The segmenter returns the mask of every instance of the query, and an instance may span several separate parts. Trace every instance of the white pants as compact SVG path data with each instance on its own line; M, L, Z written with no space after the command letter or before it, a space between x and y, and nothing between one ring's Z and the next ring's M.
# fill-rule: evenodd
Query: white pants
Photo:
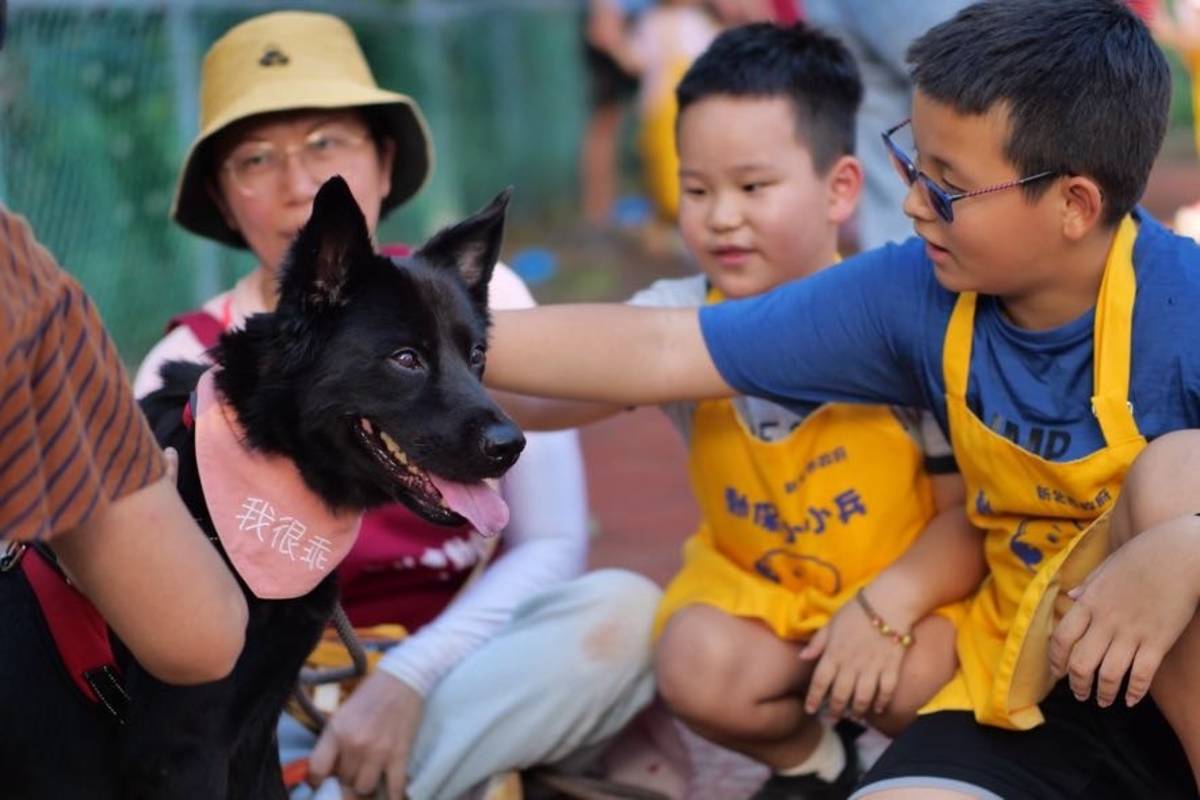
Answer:
M651 625L660 594L658 587L639 575L619 570L600 570L542 592L518 607L508 625L453 669L429 694L410 760L408 796L412 800L456 799L495 773L555 762L612 738L654 697L651 661ZM315 744L314 736L285 714L278 729L283 762L306 756ZM330 779L315 794L304 786L292 793L293 800L341 800L336 780Z

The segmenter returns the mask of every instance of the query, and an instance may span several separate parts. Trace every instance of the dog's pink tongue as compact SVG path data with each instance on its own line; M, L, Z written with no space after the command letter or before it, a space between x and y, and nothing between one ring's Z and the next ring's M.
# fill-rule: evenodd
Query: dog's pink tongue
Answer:
M439 491L446 506L463 517L482 535L491 536L498 534L507 524L509 517L509 509L506 503L492 487L483 482L468 484L455 482L430 474L430 478Z

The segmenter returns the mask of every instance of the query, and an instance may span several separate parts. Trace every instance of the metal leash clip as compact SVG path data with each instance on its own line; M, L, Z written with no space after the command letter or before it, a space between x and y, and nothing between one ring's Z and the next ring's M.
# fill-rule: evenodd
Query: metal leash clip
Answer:
M25 543L16 541L9 541L4 544L2 551L0 549L0 572L6 572L10 570L19 563L26 549Z

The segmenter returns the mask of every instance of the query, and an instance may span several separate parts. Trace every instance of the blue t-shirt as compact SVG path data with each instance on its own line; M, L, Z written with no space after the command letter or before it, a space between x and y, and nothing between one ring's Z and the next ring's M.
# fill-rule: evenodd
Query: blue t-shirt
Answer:
M858 255L826 270L754 298L708 306L700 311L701 328L712 359L726 382L741 393L760 396L801 411L828 400L921 406L932 411L944 431L948 430L942 357L945 332L957 296L939 285L921 239L915 239ZM1103 435L1092 413L1094 309L1057 329L1036 332L1020 329L1006 320L996 298L981 296L977 305L967 403L981 420L1025 449L1055 462L1084 457L1104 446ZM1140 225L1133 255L1137 286L1133 323L1130 398L1139 430L1149 439L1177 429L1200 427L1200 245L1169 232L1140 209L1135 215Z

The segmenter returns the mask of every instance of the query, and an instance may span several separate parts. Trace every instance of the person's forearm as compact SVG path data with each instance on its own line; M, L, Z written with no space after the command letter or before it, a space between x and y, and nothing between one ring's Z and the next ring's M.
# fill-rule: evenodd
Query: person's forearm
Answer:
M734 393L719 374L705 346L696 309L645 309L617 304L545 306L527 311L495 312L485 382L492 387L529 395L609 403L625 406L729 396Z
M164 479L117 500L90 521L54 539L54 549L74 583L90 600L143 667L162 681L179 684L194 684L220 679L230 672L244 644L247 610L244 595L218 553L193 520L169 479Z
M493 397L510 417L525 431L555 431L579 427L614 415L625 409L617 405L582 401L541 398L494 390Z
M985 572L983 541L981 533L971 525L962 506L955 506L941 512L931 520L918 538L901 557L877 576L867 587L868 594L887 599L898 624L909 626L940 607L969 595L979 584ZM890 620L888 610L880 608L880 613Z

